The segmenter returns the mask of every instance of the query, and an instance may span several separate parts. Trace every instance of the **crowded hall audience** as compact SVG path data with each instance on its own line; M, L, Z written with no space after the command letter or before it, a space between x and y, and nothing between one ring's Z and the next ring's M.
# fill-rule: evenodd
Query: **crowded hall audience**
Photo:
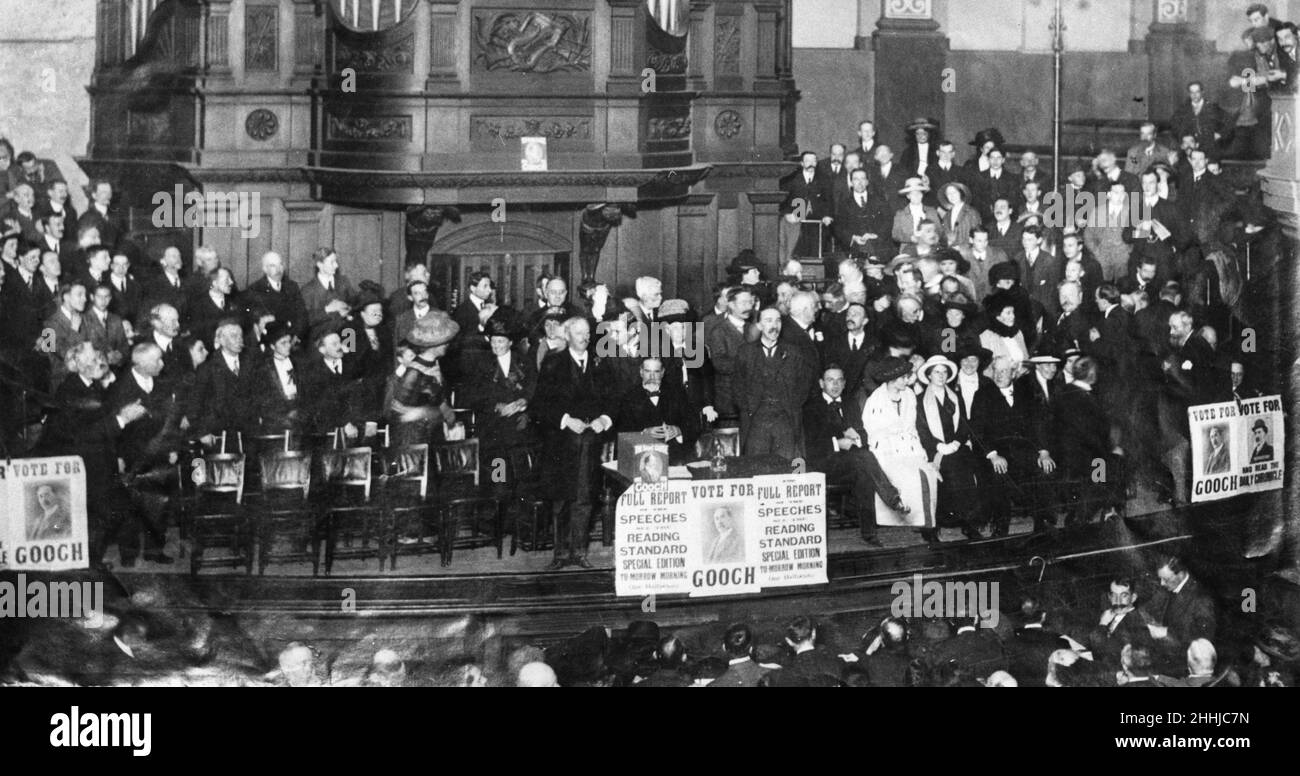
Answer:
M1243 258L1259 273L1280 259L1280 241L1255 186L1238 187L1221 161L1267 155L1270 90L1294 81L1294 26L1273 24L1263 6L1251 5L1250 48L1220 84L1192 81L1173 116L1141 125L1132 145L1060 160L1060 182L1036 150L1011 147L996 126L954 139L932 117L876 116L843 128L826 157L807 149L783 184L780 265L768 266L753 249L740 251L699 310L654 277L629 278L624 286L544 275L532 299L502 300L490 273L472 272L463 288L438 289L422 261L404 267L396 289L346 277L334 246L293 245L293 258L265 252L243 289L227 257L207 245L146 251L115 201L126 181L92 179L85 213L76 213L59 166L0 140L9 161L0 216L0 434L6 455L81 455L86 462L92 562L170 564L183 518L184 466L196 456L256 452L268 437L283 436L282 449L393 448L476 440L475 494L499 498L514 530L533 518L533 534L552 533L552 568L586 567L591 530L609 504L599 470L619 432L646 432L669 444L673 465L710 457L725 432L738 433L737 455L801 459L849 494L840 507L868 546L879 547L875 509L906 514L899 484L923 474L938 494L922 539L1006 537L1016 514L1043 532L1122 516L1136 497L1185 507L1192 479L1187 407L1279 391L1266 361L1243 344L1242 330L1260 324ZM1123 577L1111 582L1111 607L1087 629L1042 611L997 638L966 617L938 637L889 618L839 655L825 649L818 624L800 616L786 624L779 640L763 642L743 624L731 627L719 643L692 645L659 632L614 638L598 627L519 666L504 682L532 686L613 684L750 686L755 684L1240 685L1292 683L1298 653L1294 638L1276 631L1247 654L1217 641L1211 602L1177 559L1169 559L1153 595ZM281 653L271 683L327 683L312 648L297 643ZM361 681L377 685L412 681L401 655L380 651ZM429 681L472 686L484 681L480 666L462 663L428 671ZM899 154L876 137L887 124L907 138ZM285 266L310 267L308 277L289 278ZM1115 477L1090 477L1100 459ZM1211 101L1218 92L1233 94L1233 106Z

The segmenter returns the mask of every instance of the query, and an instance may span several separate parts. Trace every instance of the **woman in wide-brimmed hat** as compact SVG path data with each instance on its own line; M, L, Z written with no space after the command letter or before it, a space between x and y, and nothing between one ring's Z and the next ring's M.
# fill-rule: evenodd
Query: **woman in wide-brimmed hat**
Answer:
M942 186L938 192L939 206L941 214L940 233L943 244L954 248L969 244L971 231L982 223L976 208L971 203L972 192L967 185L958 181L950 181Z
M986 172L990 166L987 154L995 148L1001 148L1005 145L1005 141L1000 131L996 128L987 128L977 132L974 140L970 144L976 148L976 155L966 162L965 166L977 173Z
M895 212L891 236L902 248L910 244L915 244L915 236L921 222L928 219L934 222L937 229L940 220L937 209L923 204L924 197L931 190L925 178L914 177L908 179L898 193L907 199L907 204Z
M927 168L938 163L937 148L941 140L939 123L935 119L919 116L906 126L907 144L900 159L900 164L908 175L924 176Z
M959 526L968 538L981 538L975 525L980 502L976 479L977 461L967 443L971 438L965 406L951 387L957 375L958 368L944 356L936 355L925 361L919 371L919 378L926 387L919 400L918 431L931 463L940 473L936 514L937 524Z
M916 395L907 387L913 368L906 359L895 356L888 356L870 365L870 376L878 385L865 401L862 417L863 428L867 432L868 446L879 462L889 481L897 487L907 512L891 509L877 498L876 517L878 525L910 526L918 528L929 542L936 539L934 506L939 473L929 461L918 431Z
M391 433L390 445L408 445L434 442L441 438L443 423L453 421L454 417L447 399L447 393L438 361L447 351L449 345L459 331L459 326L445 311L433 310L420 320L397 349L398 363L390 381L386 404Z
M1024 336L1019 326L1019 306L1015 298L1009 292L1003 291L991 295L984 303L988 314L987 329L980 334L980 344L991 351L995 356L1004 356L1010 359L1015 366L1018 377L1021 366L1027 359L1029 355ZM986 369L986 376L992 377L991 371Z

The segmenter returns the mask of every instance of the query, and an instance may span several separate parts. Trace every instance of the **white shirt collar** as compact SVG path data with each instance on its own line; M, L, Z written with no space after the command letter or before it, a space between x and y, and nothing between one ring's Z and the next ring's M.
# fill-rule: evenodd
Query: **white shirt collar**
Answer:
M167 336L156 330L154 330L153 334L156 344L165 351L168 349L173 341L172 337Z
M152 393L154 386L154 378L143 375L133 368L131 373L137 384L147 393Z
M230 369L233 372L239 363L239 357L222 350L221 353L227 365Z

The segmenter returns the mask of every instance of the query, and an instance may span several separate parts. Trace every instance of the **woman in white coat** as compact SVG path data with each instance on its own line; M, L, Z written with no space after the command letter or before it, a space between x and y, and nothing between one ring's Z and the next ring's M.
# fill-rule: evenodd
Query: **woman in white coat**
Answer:
M930 542L937 541L936 514L938 471L930 462L918 432L917 419L917 395L908 385L913 373L913 366L903 358L890 356L873 365L872 377L879 385L864 402L862 423L867 435L869 449L875 455L888 478L898 489L902 501L909 508L906 514L891 509L876 497L876 519L879 526L909 526L919 528L923 537Z

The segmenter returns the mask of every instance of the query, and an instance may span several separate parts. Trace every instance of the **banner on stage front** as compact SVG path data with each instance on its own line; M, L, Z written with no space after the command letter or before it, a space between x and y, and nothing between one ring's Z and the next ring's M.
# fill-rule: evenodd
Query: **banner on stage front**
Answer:
M1191 461L1193 478L1192 502L1212 501L1250 493L1281 489L1283 482L1285 441L1281 398L1275 395L1233 402L1193 406L1188 409L1192 455Z
M656 483L637 482L618 501L615 537L615 591L620 597L686 593L694 597L758 592L765 588L827 583L826 498L824 473L811 473L714 480L669 480Z
M89 568L89 557L85 475L82 459L75 456L47 458L0 460L0 560L0 570L33 570L56 571Z

